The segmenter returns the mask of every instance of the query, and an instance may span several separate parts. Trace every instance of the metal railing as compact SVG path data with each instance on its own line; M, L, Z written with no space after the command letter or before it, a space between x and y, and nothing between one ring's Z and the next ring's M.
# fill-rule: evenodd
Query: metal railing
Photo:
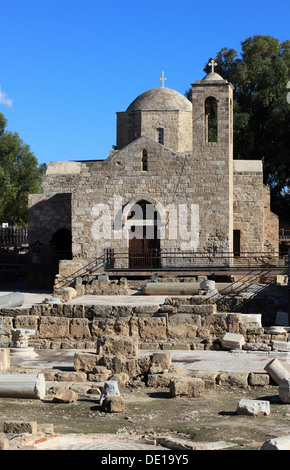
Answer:
M18 247L29 244L28 243L28 228L24 227L0 227L0 246L7 247Z
M241 270L245 269L276 268L286 268L288 261L287 255L279 253L250 252L232 253L215 253L205 252L181 251L150 250L127 252L115 252L113 249L105 250L104 263L104 270L111 271L124 269L143 270L157 270L185 269L189 270L214 269L224 270L235 269Z

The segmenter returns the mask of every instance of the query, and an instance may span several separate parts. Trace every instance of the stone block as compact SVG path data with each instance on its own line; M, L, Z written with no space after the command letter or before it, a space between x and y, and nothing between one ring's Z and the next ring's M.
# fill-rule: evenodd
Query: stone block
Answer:
M55 376L56 380L60 382L85 382L87 378L87 376L85 372L81 372L79 371L75 372L69 371L60 371L62 372L58 372Z
M223 338L221 343L223 348L226 349L241 349L243 345L245 342L244 336L240 334L230 333L226 333Z
M102 355L106 354L131 356L137 356L138 350L138 338L135 336L123 336L105 335L97 339L97 354Z
M60 387L62 388L59 388L56 394L53 399L53 402L56 403L62 403L67 404L74 403L76 402L78 398L78 394L74 391L65 387Z
M74 367L75 371L93 372L95 367L99 364L100 356L94 353L90 353L80 352L81 353L76 353L74 356Z
M40 319L39 330L39 334L41 338L53 338L51 339L59 338L63 339L69 337L69 325L70 321L68 318L48 317L43 317Z
M172 357L171 353L159 352L161 353L153 353L151 360L152 366L160 366L162 370L166 370L170 369L172 362Z
M70 334L72 338L77 338L75 339L84 338L88 339L91 338L91 334L89 326L89 320L85 318L73 318L70 323Z
M264 373L259 373L251 372L248 379L249 381L249 385L252 386L265 386L269 385L270 381L270 378L268 374Z
M169 387L170 389L170 393L171 397L185 396L188 397L203 397L205 388L205 385L203 380L199 378L189 378L183 377L185 378L180 378L171 380Z
M218 383L219 385L232 387L233 386L243 388L247 388L248 386L248 375L250 375L246 372L221 372L218 377Z
M74 288L70 287L64 287L62 288L58 288L55 290L55 294L60 297L61 301L64 302L68 302L70 301L77 296L77 292Z
M290 342L284 341L279 341L273 340L271 343L273 351L288 352L290 352Z
M111 397L106 397L103 402L102 405L105 411L111 413L121 413L125 411L125 402L124 397L120 396L113 396Z
M279 385L279 399L284 403L290 403L290 378L285 378L283 379L282 379Z
M290 435L286 435L284 436L283 436L267 440L261 447L260 450L290 450Z
M200 370L202 371L190 371L191 376L199 378L203 380L205 385L205 389L215 389L217 384L217 381L219 373L218 371L204 371Z
M264 415L268 416L270 413L270 402L265 400L259 400L241 399L237 407L237 414L242 415L255 416Z
M37 428L37 423L33 421L28 422L16 421L5 421L3 425L3 432L7 434L21 434L26 433L33 434L37 433L38 429Z

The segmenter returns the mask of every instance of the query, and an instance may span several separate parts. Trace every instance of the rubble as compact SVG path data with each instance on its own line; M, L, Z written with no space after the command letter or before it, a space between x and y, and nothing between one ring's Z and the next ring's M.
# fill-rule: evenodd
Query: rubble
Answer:
M270 413L270 402L265 400L257 400L241 399L237 407L237 414L241 415L245 415L254 416L264 415L268 416Z

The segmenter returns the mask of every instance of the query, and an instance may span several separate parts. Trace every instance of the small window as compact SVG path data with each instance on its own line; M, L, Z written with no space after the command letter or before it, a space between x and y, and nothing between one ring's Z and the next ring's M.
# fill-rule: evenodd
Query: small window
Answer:
M164 145L164 129L162 128L158 128L157 131L157 135L158 143Z
M217 109L217 102L215 98L211 97L210 97L206 99L205 104L205 129L206 133L205 140L207 142L217 142L218 140L218 132Z
M142 155L142 171L148 171L148 155L146 150L143 150Z
M233 241L234 257L240 257L241 255L241 234L240 230L234 230L233 233Z

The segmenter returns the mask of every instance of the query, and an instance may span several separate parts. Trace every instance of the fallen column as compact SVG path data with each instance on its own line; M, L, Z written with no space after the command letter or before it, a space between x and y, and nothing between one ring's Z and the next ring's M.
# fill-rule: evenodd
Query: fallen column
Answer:
M0 373L0 397L21 398L29 398L42 399L44 398L46 389L45 384L45 379L43 374L18 374Z
M10 350L7 348L0 348L0 371L2 371L10 368Z
M145 295L198 295L200 290L202 290L200 283L196 282L179 282L149 282L143 287L142 292ZM220 293L224 295L231 294L238 294L247 290L248 284L237 282L235 283L215 283L215 290Z
M21 293L17 292L15 293L7 294L0 297L0 308L11 308L20 307L23 305L24 301L24 295Z
M277 358L276 358L271 361L265 366L264 370L266 370L272 379L279 385L282 380L286 378L290 378L290 374L279 361Z

